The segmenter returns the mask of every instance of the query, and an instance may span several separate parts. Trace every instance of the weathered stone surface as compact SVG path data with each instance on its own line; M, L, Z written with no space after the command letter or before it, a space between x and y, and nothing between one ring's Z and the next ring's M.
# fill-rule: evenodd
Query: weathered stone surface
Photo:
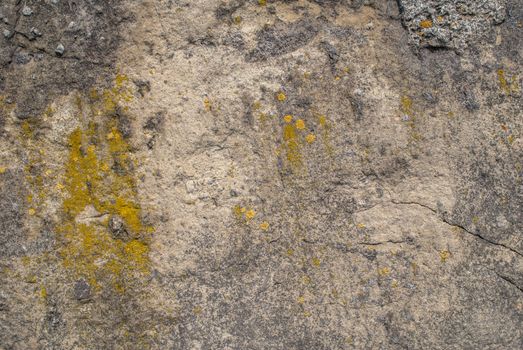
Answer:
M293 0L241 1L8 1L0 3L0 30L7 32L0 40L0 349L520 349L523 343L523 109L521 85L523 11L518 0L494 1L348 1ZM61 56L54 52L60 43L64 49Z

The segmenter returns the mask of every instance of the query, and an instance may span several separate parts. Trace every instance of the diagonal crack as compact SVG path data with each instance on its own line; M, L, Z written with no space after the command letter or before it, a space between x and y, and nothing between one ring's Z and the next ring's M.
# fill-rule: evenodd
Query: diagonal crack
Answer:
M521 292L523 293L523 288L519 286L511 279L505 276L501 275L496 272L494 273L500 278L512 285L516 288Z
M391 203L398 205L416 205L432 211L439 219L445 223L450 226L459 228L465 232L482 240L490 244L507 249L523 258L523 253L520 252L511 247L504 244L492 240L486 237L479 233L473 232L469 230L462 225L452 222L446 218L440 215L437 210L434 209L429 206L416 202L399 202L391 199Z

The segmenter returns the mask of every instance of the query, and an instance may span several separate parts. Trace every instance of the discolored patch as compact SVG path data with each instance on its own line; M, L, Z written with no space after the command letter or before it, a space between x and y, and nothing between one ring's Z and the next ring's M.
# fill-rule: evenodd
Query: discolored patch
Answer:
M120 0L111 1L95 0L87 2L47 1L33 1L21 3L15 0L5 0L0 5L0 14L3 18L2 29L5 33L0 39L0 90L12 99L16 106L15 114L19 119L37 118L53 98L67 94L74 89L88 90L95 82L106 84L110 83L111 75L107 71L114 71L115 54L120 40L119 27L131 17ZM32 10L30 15L23 15L24 5ZM64 48L63 54L57 54L59 45ZM18 79L21 75L28 79ZM7 31L12 34L6 36Z
M248 53L246 58L250 61L262 61L270 58L280 56L295 51L308 43L317 35L319 31L316 25L312 21L304 19L294 23L288 24L279 22L272 26L266 26L257 33L257 45L255 49Z

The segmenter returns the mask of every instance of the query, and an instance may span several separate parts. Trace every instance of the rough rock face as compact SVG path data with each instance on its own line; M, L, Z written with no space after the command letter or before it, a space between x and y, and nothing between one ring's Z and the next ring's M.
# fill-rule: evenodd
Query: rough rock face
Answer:
M474 45L483 44L483 36L493 36L492 26L501 24L506 18L506 0L483 1L469 0L456 1L452 0L398 0L402 16L402 21L411 34L415 42L424 46L438 48L449 48L462 51L470 44Z
M0 3L0 334L0 349L521 349L523 345L523 104L522 100L523 8L519 0L474 1L462 0L261 0L27 1L7 0Z

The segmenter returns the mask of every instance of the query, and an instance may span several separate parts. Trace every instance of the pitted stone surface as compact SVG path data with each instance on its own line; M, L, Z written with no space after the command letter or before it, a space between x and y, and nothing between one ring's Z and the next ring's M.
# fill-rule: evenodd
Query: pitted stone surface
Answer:
M300 349L520 349L523 342L523 196L522 11L519 1L403 0L360 0L102 1L4 1L0 5L0 122L0 349Z

